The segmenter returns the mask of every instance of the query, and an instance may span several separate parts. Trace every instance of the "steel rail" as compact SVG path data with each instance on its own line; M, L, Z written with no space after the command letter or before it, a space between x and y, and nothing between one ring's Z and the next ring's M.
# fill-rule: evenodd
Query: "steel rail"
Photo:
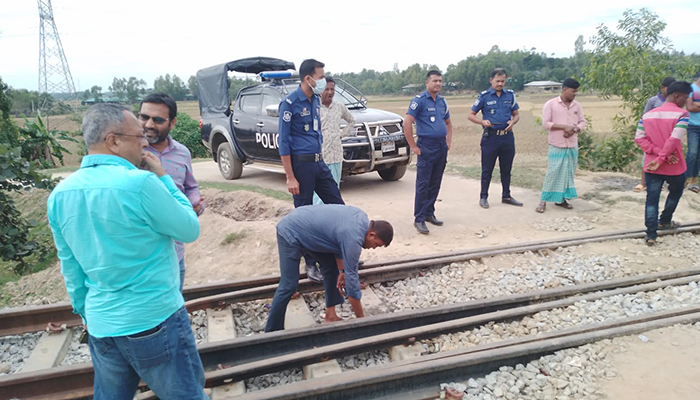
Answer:
M462 307L434 307L431 313L421 309L413 320L442 321L424 326L405 329L395 332L393 315L379 316L305 329L299 329L225 341L220 344L200 346L200 355L205 366L208 386L219 385L230 379L237 380L300 365L348 354L355 354L406 342L416 338L433 337L441 333L462 330L468 327L496 320L507 320L546 309L565 306L581 300L588 300L620 294L651 290L665 286L685 284L700 279L700 275L686 275L693 272L697 273L698 269L689 269L596 283L487 300L464 303ZM93 371L91 363L16 374L0 377L0 400L18 395L25 400L42 399L62 400L79 398L92 390ZM267 342L272 349L288 343L305 341L307 346L313 346L314 341L323 338L331 344L313 350L309 349L288 354L265 351ZM271 358L251 362L222 370L215 370L219 364L235 363L244 348L249 347L265 352L262 356ZM370 327L383 319L387 333L367 336L339 344L349 336L340 331L370 332ZM597 291L620 286L624 288L605 292L599 292L516 308L509 308L520 304L585 292ZM448 320L461 316L465 312L472 312L473 316ZM395 314L407 314L398 319L410 319L410 312ZM304 339L305 332L310 332L310 339ZM480 308L488 314L477 314ZM506 310L492 312L493 308Z
M213 386L223 385L225 380L240 380L332 359L409 343L413 341L435 337L443 334L466 330L492 322L508 321L543 311L570 306L581 301L594 301L605 297L656 290L661 287L681 285L700 281L700 275L691 276L638 285L607 291L592 293L545 302L449 320L361 338L278 356L272 355L264 359L206 373L207 384ZM205 354L200 353L206 368L212 369L213 365L208 363L209 359ZM235 360L235 353L229 353L229 361Z
M452 263L511 253L533 252L593 242L643 237L646 233L642 230L629 229L625 230L573 237L495 246L429 255L416 256L380 262L365 264L359 271L361 277L367 284L402 279L424 269L437 268ZM279 276L274 275L241 280L234 280L189 286L185 287L183 293L189 312L241 302L269 298L273 296L279 281ZM0 336L44 330L49 322L71 326L82 325L82 320L72 311L72 307L68 301L49 305L13 308L0 311ZM299 292L306 292L322 290L322 286L306 279L305 274L300 275ZM693 222L676 230L660 231L659 235L664 235L700 231L700 222Z
M479 377L505 366L524 364L559 350L575 347L613 337L634 334L680 323L691 323L700 321L700 306L683 309L667 311L605 323L497 342L442 354L435 354L414 359L328 376L321 379L308 380L237 396L238 400L293 400L297 399L320 400L367 400L379 398L390 400L414 400L433 399L439 397L439 386L440 382L465 381L471 377Z

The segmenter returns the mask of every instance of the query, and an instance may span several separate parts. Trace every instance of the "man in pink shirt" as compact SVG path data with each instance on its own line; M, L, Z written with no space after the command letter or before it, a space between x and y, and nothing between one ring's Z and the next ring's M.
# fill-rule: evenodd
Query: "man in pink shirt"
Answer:
M650 246L656 243L658 229L676 229L681 225L671 219L683 192L685 180L686 163L683 156L682 140L687 134L689 115L683 108L692 90L689 82L677 81L668 88L665 104L646 113L639 121L636 133L635 142L645 151L645 163L644 169L647 186L647 193L645 211L646 238L645 243ZM660 217L658 213L660 193L664 182L668 183L669 192L664 209Z
M543 186L540 202L536 208L537 212L544 213L546 209L546 201L555 202L555 205L568 209L574 208L567 200L578 197L574 184L574 176L578 161L578 135L585 127L586 121L580 105L575 99L579 86L579 82L572 78L566 78L562 84L562 92L560 96L545 103L542 114L543 127L549 131L548 168Z

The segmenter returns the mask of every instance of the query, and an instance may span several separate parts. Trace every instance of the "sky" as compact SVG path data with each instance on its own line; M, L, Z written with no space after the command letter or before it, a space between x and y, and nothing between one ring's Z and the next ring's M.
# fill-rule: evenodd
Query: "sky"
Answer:
M98 0L52 0L54 19L76 88L80 92L98 84L106 92L114 77L135 77L145 80L150 88L156 78L167 73L177 75L185 81L199 69L245 57L264 56L281 58L295 63L298 67L303 59L314 58L326 64L326 72L360 72L363 68L381 71L392 70L395 64L402 70L415 63L436 65L443 70L469 56L487 52L495 44L502 50L531 49L558 57L573 55L575 41L580 34L587 40L596 33L597 26L603 23L614 29L626 8L638 9L646 6L668 24L664 32L676 49L691 53L700 53L700 35L691 22L700 20L700 9L696 1L680 0L629 0L618 6L607 0L588 0L583 2L502 0L493 2L443 1L368 1L364 0L315 2L202 0L195 2L152 0L124 0L107 2ZM13 88L38 89L39 33L40 20L36 1L0 0L0 77Z

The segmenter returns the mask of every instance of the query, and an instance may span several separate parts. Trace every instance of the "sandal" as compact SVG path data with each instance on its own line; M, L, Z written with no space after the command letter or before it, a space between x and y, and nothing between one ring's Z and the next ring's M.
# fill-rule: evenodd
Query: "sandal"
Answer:
M700 187L696 184L692 184L687 187L687 189L690 191L694 193L700 193Z
M546 202L540 202L536 208L535 211L539 213L544 213L546 209Z
M646 191L646 186L641 184L639 184L635 186L632 191L637 193L639 192Z
M656 243L656 239L646 238L645 237L644 241L647 246L654 246Z
M677 229L682 226L681 225L680 223L673 221L670 222L665 224L663 223L659 223L658 228L660 230L664 230Z
M563 202L559 203L555 203L555 205L566 209L573 209L573 206L565 200Z

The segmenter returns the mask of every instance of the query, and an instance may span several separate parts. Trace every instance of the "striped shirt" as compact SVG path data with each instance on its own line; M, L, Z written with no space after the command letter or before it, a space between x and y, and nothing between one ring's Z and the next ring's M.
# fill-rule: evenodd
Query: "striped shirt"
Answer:
M343 158L342 137L349 136L356 121L345 105L333 100L329 108L322 104L321 111L321 130L323 138L322 151L323 157L326 164L339 163L343 163ZM341 130L341 125L343 119L346 123L345 127Z
M688 124L688 112L672 102L666 101L663 105L648 112L639 120L634 141L644 150L646 163L643 171L663 175L679 175L685 173L687 167L683 155L682 139L686 136ZM660 166L656 171L648 171L647 166L651 161L656 161ZM669 158L672 154L680 160L674 164L669 164Z
M695 105L700 105L700 87L697 82L691 84L692 91L690 97ZM691 112L689 116L689 125L700 126L700 112Z

